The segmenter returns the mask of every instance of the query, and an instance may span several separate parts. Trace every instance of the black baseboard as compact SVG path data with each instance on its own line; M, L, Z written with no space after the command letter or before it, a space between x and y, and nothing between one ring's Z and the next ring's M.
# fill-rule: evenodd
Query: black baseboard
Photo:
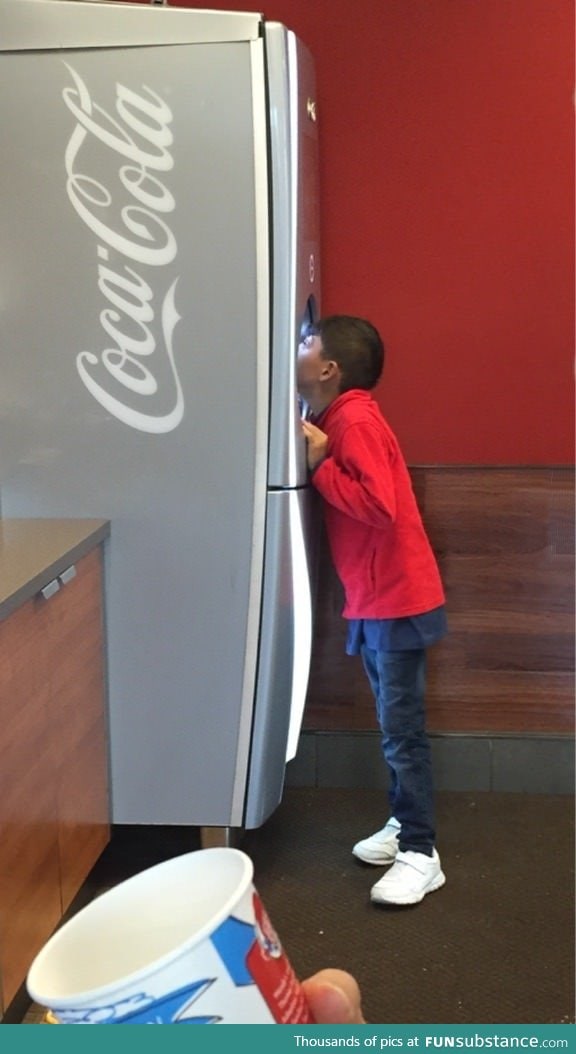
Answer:
M518 792L549 794L574 794L575 786L574 765L575 758L574 741L570 736L541 735L499 735L440 734L430 735L436 790ZM305 732L301 734L297 756L287 767L286 784L290 786L387 788L387 777L380 751L378 732Z

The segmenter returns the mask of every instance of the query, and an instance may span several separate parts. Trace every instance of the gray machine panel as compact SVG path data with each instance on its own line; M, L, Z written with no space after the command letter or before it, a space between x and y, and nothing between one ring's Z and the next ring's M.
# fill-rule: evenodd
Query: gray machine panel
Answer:
M106 3L101 0L0 0L0 51L21 50L45 50L84 47L102 47L113 46L134 47L145 45L245 41L258 39L262 16L256 13L214 11L114 3Z
M247 646L263 562L268 386L268 292L260 264L255 196L254 97L264 98L263 84L254 83L254 43L0 54L0 121L6 149L0 169L1 290L0 481L4 516L105 517L112 522L106 557L106 583L113 817L116 823L231 824L239 729L252 705L257 656Z

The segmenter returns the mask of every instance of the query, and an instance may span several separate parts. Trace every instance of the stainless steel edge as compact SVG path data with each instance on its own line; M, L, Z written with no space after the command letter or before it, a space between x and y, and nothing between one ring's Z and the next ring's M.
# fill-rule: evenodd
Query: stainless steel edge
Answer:
M289 515L294 631L294 646L290 714L285 757L287 763L295 758L303 719L310 669L313 637L312 574L312 565L316 555L313 548L314 534L314 512L315 494L310 487L291 492Z
M271 344L271 428L269 458L269 486L295 486L298 477L295 445L293 439L293 408L296 398L292 373L294 356L291 352L295 345L294 307L296 298L297 232L296 224L298 159L295 121L294 76L290 66L289 31L277 22L265 25L269 106L271 185L273 298Z
M271 188L273 222L272 263L274 288L271 344L271 425L268 480L270 487L291 487L303 485L307 478L305 446L301 431L296 384L296 356L298 344L311 300L320 308L320 267L319 262L317 140L314 66L311 55L294 33L277 23L265 23L270 121Z
M258 13L217 11L122 3L107 3L102 0L0 0L0 51L39 50L109 46L131 47L147 45L256 40L259 35L262 15Z
M270 276L267 141L266 98L263 41L259 40L251 44L254 147L254 174L256 234L257 318L256 379L257 390L256 453L251 565L251 580L241 709L232 800L231 826L241 826L244 811L254 704L261 623L262 586L264 570L264 546L266 522L266 488L269 423L269 384Z
M312 644L312 570L315 512L315 494L309 487L270 491L268 498L265 568L259 665L245 822L247 828L259 827L280 803L284 783L286 762L295 757L305 704Z

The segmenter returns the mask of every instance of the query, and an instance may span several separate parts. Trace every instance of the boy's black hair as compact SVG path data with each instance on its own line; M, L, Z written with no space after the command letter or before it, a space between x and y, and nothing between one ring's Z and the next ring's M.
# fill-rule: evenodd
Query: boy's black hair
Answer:
M319 320L311 326L310 331L321 338L323 349L323 358L335 361L341 370L340 393L356 388L370 390L375 387L382 373L385 355L385 348L378 332L371 323L363 319L346 315L332 315Z

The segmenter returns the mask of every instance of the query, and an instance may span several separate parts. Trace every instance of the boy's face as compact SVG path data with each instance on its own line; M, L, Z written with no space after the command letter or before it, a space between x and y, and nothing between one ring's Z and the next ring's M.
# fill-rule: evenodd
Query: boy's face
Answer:
M328 360L322 357L322 345L321 338L317 335L309 335L298 345L297 362L297 385L299 393L307 402L313 401L314 395L318 393L321 380L325 377L328 364Z

